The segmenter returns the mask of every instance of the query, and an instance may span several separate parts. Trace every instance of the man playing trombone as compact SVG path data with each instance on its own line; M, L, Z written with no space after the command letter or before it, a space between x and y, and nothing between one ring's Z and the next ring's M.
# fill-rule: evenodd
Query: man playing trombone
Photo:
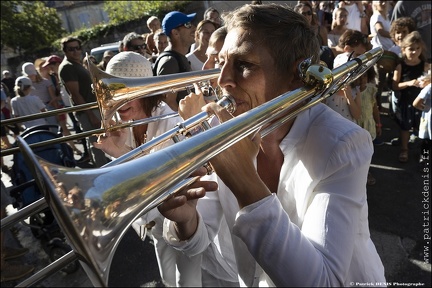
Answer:
M197 201L206 201L208 209L196 210L196 199L206 196L204 188L192 189L171 198L160 205L159 209L166 218L164 225L164 237L167 243L191 256L202 254L209 246L219 230L224 216L231 234L239 279L241 286L345 286L362 285L385 286L384 268L370 236L368 224L368 210L366 192L366 179L373 151L371 139L367 132L320 103L300 113L263 138L258 134L251 138L247 137L209 160L222 181L218 181L219 190L210 196ZM261 105L287 92L302 87L298 65L307 58L319 59L319 45L313 31L303 16L284 6L276 4L246 5L226 15L224 20L228 33L222 50L219 54L221 73L218 80L224 95L230 95L236 100L237 108L233 116L213 103L205 106L206 111L213 113L223 122Z

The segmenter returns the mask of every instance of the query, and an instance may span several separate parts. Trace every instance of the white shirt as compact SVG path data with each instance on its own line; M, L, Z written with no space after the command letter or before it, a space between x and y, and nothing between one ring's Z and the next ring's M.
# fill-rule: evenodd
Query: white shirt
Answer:
M219 231L217 225L224 214L231 235L241 284L247 286L280 286L284 287L301 286L350 286L352 282L359 282L385 283L384 268L369 233L366 181L373 150L370 134L356 124L349 121L323 104L319 104L298 115L290 131L282 141L280 146L285 158L280 174L280 180L277 194L273 194L239 211L236 199L223 182L219 180L219 191L213 195L213 201L208 201L205 214L199 213L200 217L197 231L189 241L178 241L170 220L164 220L164 237L168 243L190 255L196 255L206 250L211 240L212 231Z
M394 53L400 57L401 59L402 57L402 52L400 46L399 46L395 44L390 48L389 47L389 51Z
M45 104L40 100L40 98L34 95L29 95L25 96L17 96L11 99L12 113L14 117L19 117L31 115L41 113L41 110L45 108ZM39 125L43 125L47 124L46 118L38 118L40 119L35 119L22 122L26 129L27 128Z
M380 47L381 47L385 50L389 50L394 44L394 42L390 38L379 35L375 27L375 24L379 22L381 23L385 31L389 32L391 27L391 22L383 17L379 12L374 12L371 17L370 20L370 26L371 34L374 35L371 41L373 48Z
M422 139L432 139L431 124L431 91L431 85L430 82L427 86L422 89L418 96L419 98L423 100L425 104L425 108L422 112L422 115L420 121L418 136Z
M146 135L147 137L147 142L173 128L179 123L183 120L178 116L166 119L158 121L148 123ZM152 111L151 117L155 117L175 113L165 102L161 102L161 104ZM128 131L128 138L125 144L130 147L136 148L136 143L134 139L132 131L132 127L130 127ZM174 143L173 141L168 141L163 143L152 149L152 152L168 146Z
M186 55L186 57L189 61L191 65L191 71L198 71L202 70L204 63L197 58L196 55L191 52Z
M53 85L52 81L44 78L41 78L43 79L39 82L33 82L33 84L32 84L35 88L32 93L34 95L39 97L45 105L51 101L51 97L49 93L49 87L53 87Z

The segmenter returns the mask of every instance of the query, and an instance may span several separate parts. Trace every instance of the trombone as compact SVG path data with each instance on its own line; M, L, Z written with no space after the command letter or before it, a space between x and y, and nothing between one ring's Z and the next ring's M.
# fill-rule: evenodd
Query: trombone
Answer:
M63 229L74 251L94 286L107 286L110 267L114 253L126 229L141 215L146 213L160 204L168 197L195 179L186 180L190 174L213 157L250 134L258 131L271 132L275 122L287 121L337 92L343 86L349 84L373 66L383 53L382 48L375 48L332 70L320 65L315 65L308 61L302 63L300 69L305 86L283 94L251 110L218 125L168 147L142 157L113 166L96 169L75 169L54 165L36 156L22 138L18 141L27 164L31 168L37 182L56 218ZM83 192L79 203L68 203L65 199L68 191L78 187ZM114 205L117 213L109 215L105 211L112 211Z
M2 125L14 123L61 114L68 112L99 108L102 120L101 123L102 128L62 137L29 145L33 148L74 140L94 135L99 135L111 131L128 127L132 127L166 119L177 116L177 112L161 116L121 123L117 120L115 125L110 125L109 123L118 109L127 103L140 98L149 97L170 92L176 92L193 88L193 83L197 83L202 86L209 86L208 81L217 78L221 69L213 69L150 77L142 78L116 77L101 70L94 64L90 60L89 67L97 102L89 103L67 108L50 111L34 115L24 116L6 120L2 120ZM19 151L18 147L5 149L0 152L0 156L5 156L10 155Z

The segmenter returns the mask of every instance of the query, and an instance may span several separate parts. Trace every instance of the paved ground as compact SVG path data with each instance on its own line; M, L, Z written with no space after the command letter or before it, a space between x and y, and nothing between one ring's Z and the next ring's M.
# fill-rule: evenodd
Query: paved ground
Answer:
M418 139L411 144L409 163L399 163L397 158L400 147L391 144L392 139L398 137L398 130L396 124L386 113L381 115L384 130L381 139L385 143L380 146L375 146L375 153L372 160L371 171L377 180L377 184L368 187L369 216L371 235L384 264L386 271L386 276L389 286L422 286L431 287L430 240L430 218L429 173L420 169L418 162L420 151L420 143ZM130 228L123 238L115 254L111 269L109 282L110 286L135 287L162 287L152 245L149 241L142 242ZM9 242L28 247L32 250L23 260L34 265L39 269L45 266L50 262L37 240L31 238L27 229L17 224L18 236L8 238ZM40 283L40 287L85 287L92 286L85 273L81 270L69 275L59 272L49 277ZM9 177L2 173L2 180L6 186L10 187ZM15 286L19 282L6 282L1 285L9 288ZM10 156L4 158L10 165Z

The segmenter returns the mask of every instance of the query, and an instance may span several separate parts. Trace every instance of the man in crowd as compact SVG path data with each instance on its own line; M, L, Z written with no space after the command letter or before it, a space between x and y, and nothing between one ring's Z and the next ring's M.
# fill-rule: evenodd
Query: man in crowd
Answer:
M138 53L142 55L148 59L152 57L147 53L147 45L145 42L145 40L142 35L140 35L134 32L129 32L131 33L126 34L122 42L123 42L122 51L130 51Z
M87 103L96 102L96 97L92 89L92 80L89 72L82 64L82 53L81 40L73 37L66 37L61 40L62 49L65 55L63 60L59 67L59 74L60 78L71 97L74 105L81 105ZM101 124L101 116L98 109L87 109L89 110L79 111L75 113L82 127L83 131L87 131L100 128ZM91 157L95 167L100 167L109 162L104 152L99 149L93 147L92 143L97 141L97 137L92 135L89 139L90 151L89 155L83 155L83 159Z
M188 52L191 45L195 40L195 36L196 26L191 22L195 19L196 13L187 15L177 11L172 11L165 16L162 22L162 26L163 32L170 38L170 45L166 48L164 53L161 53L155 63L154 71L156 75L164 75L184 72L191 71L190 63L185 56ZM166 93L166 97L164 101L169 105L172 110L177 111L178 109L178 102L188 94L185 90L177 93Z
M104 71L105 71L106 68L108 63L114 55L115 55L113 51L109 50L108 50L104 52L102 60L97 66L100 69Z

